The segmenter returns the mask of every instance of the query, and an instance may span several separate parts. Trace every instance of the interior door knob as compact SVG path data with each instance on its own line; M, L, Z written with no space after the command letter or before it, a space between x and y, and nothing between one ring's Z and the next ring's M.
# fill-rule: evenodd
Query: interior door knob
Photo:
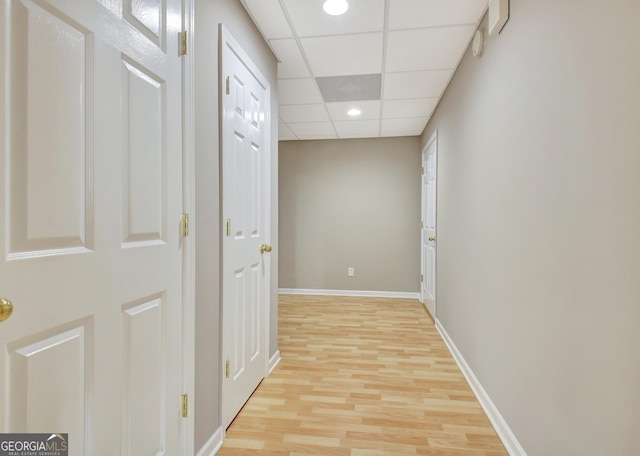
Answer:
M13 304L9 300L4 298L0 298L0 322L4 321L10 317L13 311Z
M260 253L262 254L266 252L268 253L272 251L272 246L271 246L267 244L262 244L260 247Z
M430 237L429 236L428 241L435 241L435 237Z

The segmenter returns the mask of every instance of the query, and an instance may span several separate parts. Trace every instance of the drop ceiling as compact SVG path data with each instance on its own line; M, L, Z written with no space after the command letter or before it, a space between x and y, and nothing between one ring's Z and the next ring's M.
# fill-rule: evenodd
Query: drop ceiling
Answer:
M241 0L245 7L278 59L279 140L298 140L379 137L421 135L475 32L487 6L487 0L349 0L348 12L341 16L329 16L322 10L323 0ZM348 110L357 107L363 112L357 118L347 115Z

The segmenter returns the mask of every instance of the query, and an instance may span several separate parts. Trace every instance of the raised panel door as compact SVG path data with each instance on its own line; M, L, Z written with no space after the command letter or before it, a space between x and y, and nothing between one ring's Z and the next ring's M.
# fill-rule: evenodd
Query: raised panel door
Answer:
M423 169L422 180L422 218L421 241L422 280L421 285L421 299L434 319L436 316L436 237L437 171L437 134L434 134L423 151L422 156Z
M222 405L223 426L227 427L266 374L267 354L266 337L268 310L269 254L261 251L261 244L269 243L268 232L268 176L270 163L268 143L268 88L260 75L256 75L248 58L240 58L241 51L228 35L223 34L222 67L223 79L222 172L223 194L223 220L229 225L223 240L223 353L224 371Z
M182 391L182 257L179 226L182 209L182 99L181 66L177 40L180 23L167 18L182 17L180 0L109 2L109 10L96 0L77 2L65 0L0 0L0 37L0 137L7 138L0 145L0 296L14 302L14 314L0 326L0 432L69 433L70 455L176 455L181 453L180 395Z

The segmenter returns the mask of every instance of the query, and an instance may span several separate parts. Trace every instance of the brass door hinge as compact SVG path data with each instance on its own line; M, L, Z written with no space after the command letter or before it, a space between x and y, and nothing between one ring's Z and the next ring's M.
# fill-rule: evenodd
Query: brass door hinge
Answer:
M226 360L226 364L225 373L226 378L229 378L230 376L230 361L228 360Z
M227 219L226 224L226 235L228 238L231 234L231 223L230 219Z
M179 33L179 40L180 46L179 55L182 56L187 55L187 33L188 32L184 31Z
M188 417L188 395L184 393L181 397L181 415L184 419Z
M230 78L228 75L226 78L226 94L229 95L230 93Z
M182 236L187 237L185 236L189 236L189 214L185 213L182 216Z

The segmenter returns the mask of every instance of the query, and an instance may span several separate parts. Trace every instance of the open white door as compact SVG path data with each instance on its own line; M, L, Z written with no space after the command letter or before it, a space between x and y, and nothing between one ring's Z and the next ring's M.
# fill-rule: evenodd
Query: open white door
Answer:
M14 302L13 315L0 324L0 432L68 433L70 455L175 455L182 454L180 400L182 389L182 263L180 223L182 210L182 91L178 36L181 26L182 4L180 0L136 1L0 0L0 215L0 296Z
M269 137L270 121L269 84L226 30L221 26L222 175L223 249L223 309L222 330L223 338L222 424L226 429L267 373L270 264L269 228L270 224L270 156Z
M421 263L422 267L421 298L433 318L436 319L436 203L437 181L437 130L422 151L422 218L421 241Z

